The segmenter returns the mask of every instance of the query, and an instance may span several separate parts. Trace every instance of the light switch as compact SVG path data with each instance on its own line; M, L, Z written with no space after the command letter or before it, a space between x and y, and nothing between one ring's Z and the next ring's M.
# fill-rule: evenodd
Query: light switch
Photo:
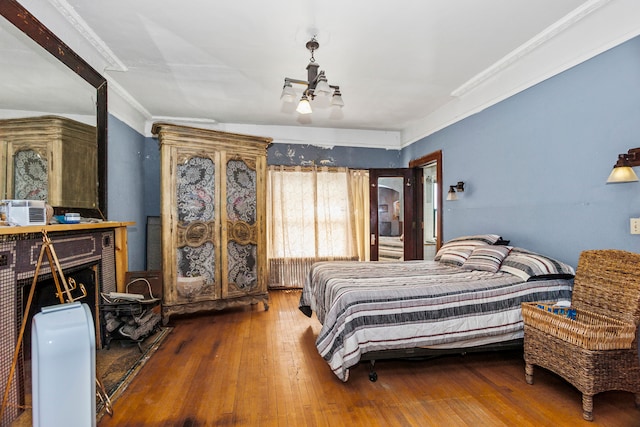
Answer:
M631 218L630 221L630 233L633 234L640 234L640 218Z

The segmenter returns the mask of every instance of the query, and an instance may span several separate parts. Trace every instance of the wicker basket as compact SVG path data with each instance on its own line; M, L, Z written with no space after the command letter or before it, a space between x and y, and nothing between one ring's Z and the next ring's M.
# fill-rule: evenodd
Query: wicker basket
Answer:
M625 322L606 316L588 311L583 309L575 308L575 320L561 314L555 314L545 309L549 303L530 302L532 303L522 303L522 315L525 325L531 327L588 350L630 349L635 336L635 325L629 322Z

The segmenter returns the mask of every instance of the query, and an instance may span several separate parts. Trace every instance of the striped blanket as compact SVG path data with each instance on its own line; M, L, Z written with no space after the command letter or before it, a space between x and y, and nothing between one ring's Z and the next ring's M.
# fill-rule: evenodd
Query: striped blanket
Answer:
M499 342L506 339L523 338L523 326L520 303L530 301L556 301L560 299L570 299L573 281L565 279L527 281L507 272L472 271L432 261L408 261L404 262L321 262L313 265L303 289L299 309L310 318L313 311L323 326L316 340L316 348L342 382L348 380L349 368L357 364L363 354L374 351L447 345L452 348L465 347L465 343L484 338L485 343Z

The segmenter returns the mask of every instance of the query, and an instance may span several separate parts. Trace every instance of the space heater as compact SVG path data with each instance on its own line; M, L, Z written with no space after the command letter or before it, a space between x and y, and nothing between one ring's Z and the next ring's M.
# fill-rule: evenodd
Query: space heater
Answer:
M73 427L96 426L95 345L95 332L91 311L85 303L73 302L42 308L40 313L34 314L32 326L32 410L34 427L58 426Z

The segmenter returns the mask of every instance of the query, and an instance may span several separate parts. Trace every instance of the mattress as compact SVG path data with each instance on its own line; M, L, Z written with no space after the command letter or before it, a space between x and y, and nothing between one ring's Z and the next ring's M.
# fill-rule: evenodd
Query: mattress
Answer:
M504 271L494 272L471 270L435 261L407 261L403 262L321 262L313 265L304 286L299 305L300 310L308 316L314 313L322 325L316 344L319 353L325 359L336 376L343 381L348 381L350 367L356 365L365 353L420 347L449 348L469 346L522 338L523 328L520 306L522 302L570 299L573 281L566 278L538 278L527 280Z

